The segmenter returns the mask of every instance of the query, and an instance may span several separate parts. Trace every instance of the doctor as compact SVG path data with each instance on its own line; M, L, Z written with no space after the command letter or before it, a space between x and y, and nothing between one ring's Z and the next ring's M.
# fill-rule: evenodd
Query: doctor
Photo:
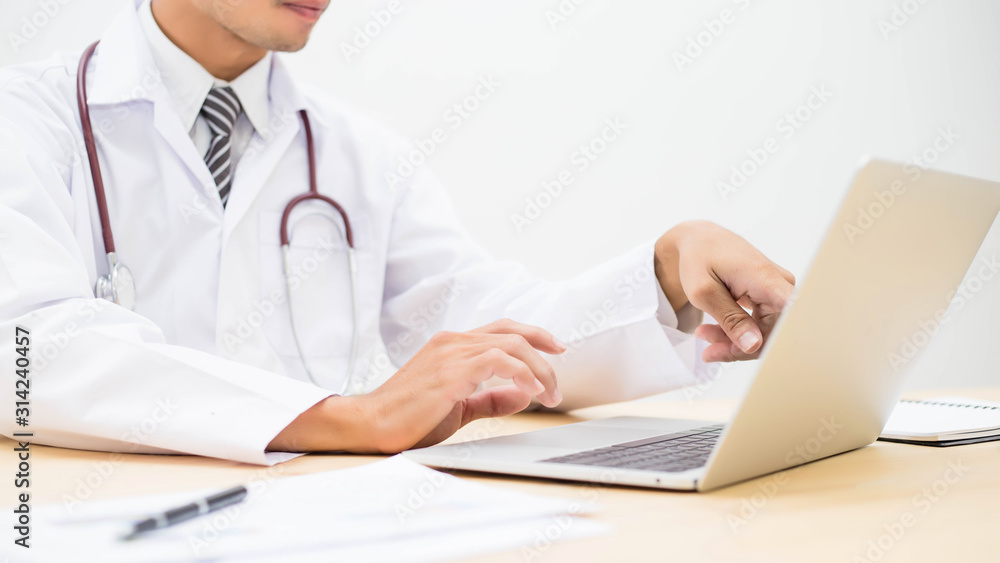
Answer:
M517 412L531 403L569 409L667 391L704 378L701 362L755 358L793 287L794 278L736 235L707 222L682 223L655 240L570 280L555 283L531 279L519 265L491 260L461 228L442 189L424 168L403 179L388 175L412 149L406 142L333 98L296 85L274 52L302 49L329 0L135 0L124 7L82 68L94 144L89 156L77 102L79 53L0 70L0 362L5 388L15 389L16 332L30 333L30 414L27 427L15 425L14 400L0 402L2 434L31 430L36 443L105 451L187 453L269 465L305 451L395 452L440 441L471 420ZM318 196L306 198L283 215L290 201L310 190L311 167ZM704 310L721 324L699 326ZM389 362L402 367L385 380Z

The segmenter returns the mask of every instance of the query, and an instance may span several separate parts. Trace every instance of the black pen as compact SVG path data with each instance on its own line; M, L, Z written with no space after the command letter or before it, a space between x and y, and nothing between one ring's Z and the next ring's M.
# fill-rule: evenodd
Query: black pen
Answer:
M245 486L238 486L182 506L171 509L138 522L133 527L129 533L122 537L122 541L128 541L150 531L167 527L190 520L197 517L240 502L246 498L248 491Z

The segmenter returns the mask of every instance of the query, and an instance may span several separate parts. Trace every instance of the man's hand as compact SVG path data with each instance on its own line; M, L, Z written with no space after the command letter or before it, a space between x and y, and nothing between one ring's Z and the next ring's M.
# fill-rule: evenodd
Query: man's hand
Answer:
M508 320L501 320L481 328L463 333L442 332L437 334L387 382L368 395L349 397L330 397L302 414L272 441L268 449L282 451L338 450L359 453L395 453L414 447L424 447L440 442L468 423L479 418L504 416L524 410L535 395L543 406L554 407L562 401L553 368L537 351L559 354L567 349L545 330ZM478 390L479 385L494 376L511 380L515 384Z
M656 243L654 263L656 275L675 312L688 303L712 316L719 323L699 326L695 336L711 343L702 354L704 362L755 359L791 294L796 280L792 274L769 259L739 236L710 222L696 221L680 224L663 235Z

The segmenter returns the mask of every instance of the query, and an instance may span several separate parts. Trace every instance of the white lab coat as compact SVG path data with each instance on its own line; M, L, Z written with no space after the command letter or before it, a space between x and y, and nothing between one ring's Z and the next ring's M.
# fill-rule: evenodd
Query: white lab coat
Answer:
M14 390L14 326L30 329L33 362L29 427L15 426L14 400L0 401L0 430L5 435L26 430L34 432L33 442L73 448L134 452L181 452L266 465L290 456L264 452L269 441L296 416L340 388L351 342L350 296L342 237L328 219L301 211L292 237L297 325L308 359L322 386L309 383L291 336L279 247L279 217L288 200L308 188L304 133L295 111L307 108L316 138L319 190L342 203L353 223L359 265L360 357L350 392L363 393L377 386L388 358L378 352L383 341L399 366L439 330L468 330L505 316L545 327L572 346L564 357L553 358L567 409L634 398L696 382L698 345L680 329L653 276L651 242L569 281L552 283L531 279L519 265L490 260L462 229L443 190L422 166L399 182L386 177L413 148L383 128L330 98L299 90L275 56L270 78L270 131L256 134L237 166L232 194L224 213L213 180L165 92L131 4L109 27L89 67L88 94L118 256L136 275L138 300L134 312L94 298L93 283L107 268L75 99L78 53L0 70L0 358L3 387ZM692 329L701 313L683 310L681 328Z

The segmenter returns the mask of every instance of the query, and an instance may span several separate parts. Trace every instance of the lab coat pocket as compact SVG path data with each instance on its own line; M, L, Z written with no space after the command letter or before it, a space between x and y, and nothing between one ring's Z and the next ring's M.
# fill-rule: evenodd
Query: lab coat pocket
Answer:
M264 323L264 332L268 340L281 356L300 357L295 338L296 333L306 358L344 358L349 357L353 327L351 283L346 242L339 227L324 215L307 215L289 225L290 240L287 277L284 268L280 240L281 213L266 212L259 215L262 298L269 299L276 305L276 314L270 316Z

